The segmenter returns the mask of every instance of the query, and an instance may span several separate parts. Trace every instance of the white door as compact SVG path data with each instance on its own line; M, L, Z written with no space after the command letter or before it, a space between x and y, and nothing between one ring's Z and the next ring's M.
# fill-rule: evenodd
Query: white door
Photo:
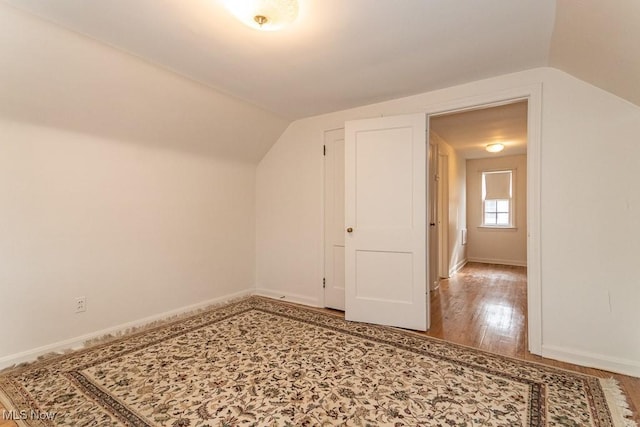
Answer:
M345 257L344 236L345 232L344 221L345 217L344 202L344 178L344 129L326 131L324 143L324 198L325 202L324 223L324 238L325 242L324 265L324 306L345 311L345 276L344 265Z
M448 173L448 156L439 152L438 157L438 162L436 179L437 183L437 227L438 247L437 256L439 265L438 270L439 278L445 279L449 278L449 246L448 242L449 238L449 220Z
M345 257L346 319L426 331L429 322L428 311L427 261L426 247L427 235L426 219L427 181L426 120L425 114L419 114L346 122L345 129Z

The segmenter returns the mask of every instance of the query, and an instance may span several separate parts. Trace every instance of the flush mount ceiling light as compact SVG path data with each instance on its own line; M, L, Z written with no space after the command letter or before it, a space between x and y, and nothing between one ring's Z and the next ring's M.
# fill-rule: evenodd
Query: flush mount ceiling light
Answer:
M273 31L278 30L295 21L298 15L298 4L297 0L225 0L224 3L233 15L246 25L259 30L268 31Z
M504 145L500 143L494 143L486 146L486 151L493 153L497 153L502 151L504 149Z

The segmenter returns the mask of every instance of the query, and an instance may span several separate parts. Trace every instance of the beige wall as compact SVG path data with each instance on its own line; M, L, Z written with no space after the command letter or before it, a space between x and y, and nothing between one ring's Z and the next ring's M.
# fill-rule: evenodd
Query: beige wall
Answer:
M247 103L216 91L88 38L43 21L0 2L0 116L10 121L22 122L146 146L152 149L163 148L178 152L257 163L272 146L289 122Z
M0 294L4 299L0 329L0 366L25 360L51 350L76 345L93 334L128 323L253 290L255 279L255 164L288 123L268 113L143 62L138 59L16 11L0 2L0 236ZM87 312L75 315L75 297L86 296Z
M469 261L522 266L527 266L527 221L526 217L527 163L526 155L520 155L466 160L467 208L468 240L467 256ZM482 172L494 170L510 170L515 170L514 179L514 228L493 228L481 227L482 221Z
M467 261L467 245L463 245L462 240L462 231L466 229L467 225L466 204L466 164L465 159L461 158L455 150L441 137L436 133L430 130L430 141L438 144L438 149L440 153L446 154L448 161L448 194L449 198L448 215L448 234L449 264L449 276L460 269Z

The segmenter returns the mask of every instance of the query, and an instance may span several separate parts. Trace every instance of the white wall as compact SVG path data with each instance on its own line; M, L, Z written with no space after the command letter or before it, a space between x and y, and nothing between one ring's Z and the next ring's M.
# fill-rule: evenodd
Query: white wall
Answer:
M440 153L446 154L448 161L448 192L449 200L448 213L449 221L448 228L449 274L451 275L461 268L467 262L467 245L462 245L462 230L467 229L466 177L466 163L465 159L458 155L457 151L435 132L430 131L430 141L437 144Z
M257 286L271 292L322 306L322 135L325 130L342 127L345 120L425 111L482 95L505 93L515 88L543 83L541 175L542 330L542 351L545 355L640 375L640 333L638 311L640 296L635 263L640 253L640 192L636 189L640 176L640 144L636 143L640 130L640 108L555 69L535 69L391 101L296 121L286 131L259 164L257 174Z
M527 220L526 216L527 176L527 162L526 155L518 155L466 160L467 206L468 242L467 255L469 261L522 266L527 266ZM509 170L514 170L514 228L491 228L481 227L482 221L482 172L493 170Z
M572 358L585 363L600 363L613 370L622 370L640 377L640 290L637 267L640 256L640 149L640 108L561 72L546 80L544 95L544 120L542 156L542 263L544 345L549 356L561 358Z
M252 291L255 283L255 164L286 126L286 122L268 113L129 56L0 4L0 217L0 293L4 300L0 325L0 366L30 357L81 336L129 322L235 294ZM74 314L76 296L87 296L87 312Z

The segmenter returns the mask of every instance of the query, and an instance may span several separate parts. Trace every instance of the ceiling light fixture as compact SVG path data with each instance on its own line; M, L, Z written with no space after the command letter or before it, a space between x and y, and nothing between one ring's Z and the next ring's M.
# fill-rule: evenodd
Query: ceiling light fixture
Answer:
M266 31L273 31L281 29L285 26L294 22L298 15L298 4L297 0L225 0L224 2L227 8L234 16L246 25L255 29Z
M493 153L497 153L502 151L505 148L503 144L499 143L494 143L486 146L486 151Z

